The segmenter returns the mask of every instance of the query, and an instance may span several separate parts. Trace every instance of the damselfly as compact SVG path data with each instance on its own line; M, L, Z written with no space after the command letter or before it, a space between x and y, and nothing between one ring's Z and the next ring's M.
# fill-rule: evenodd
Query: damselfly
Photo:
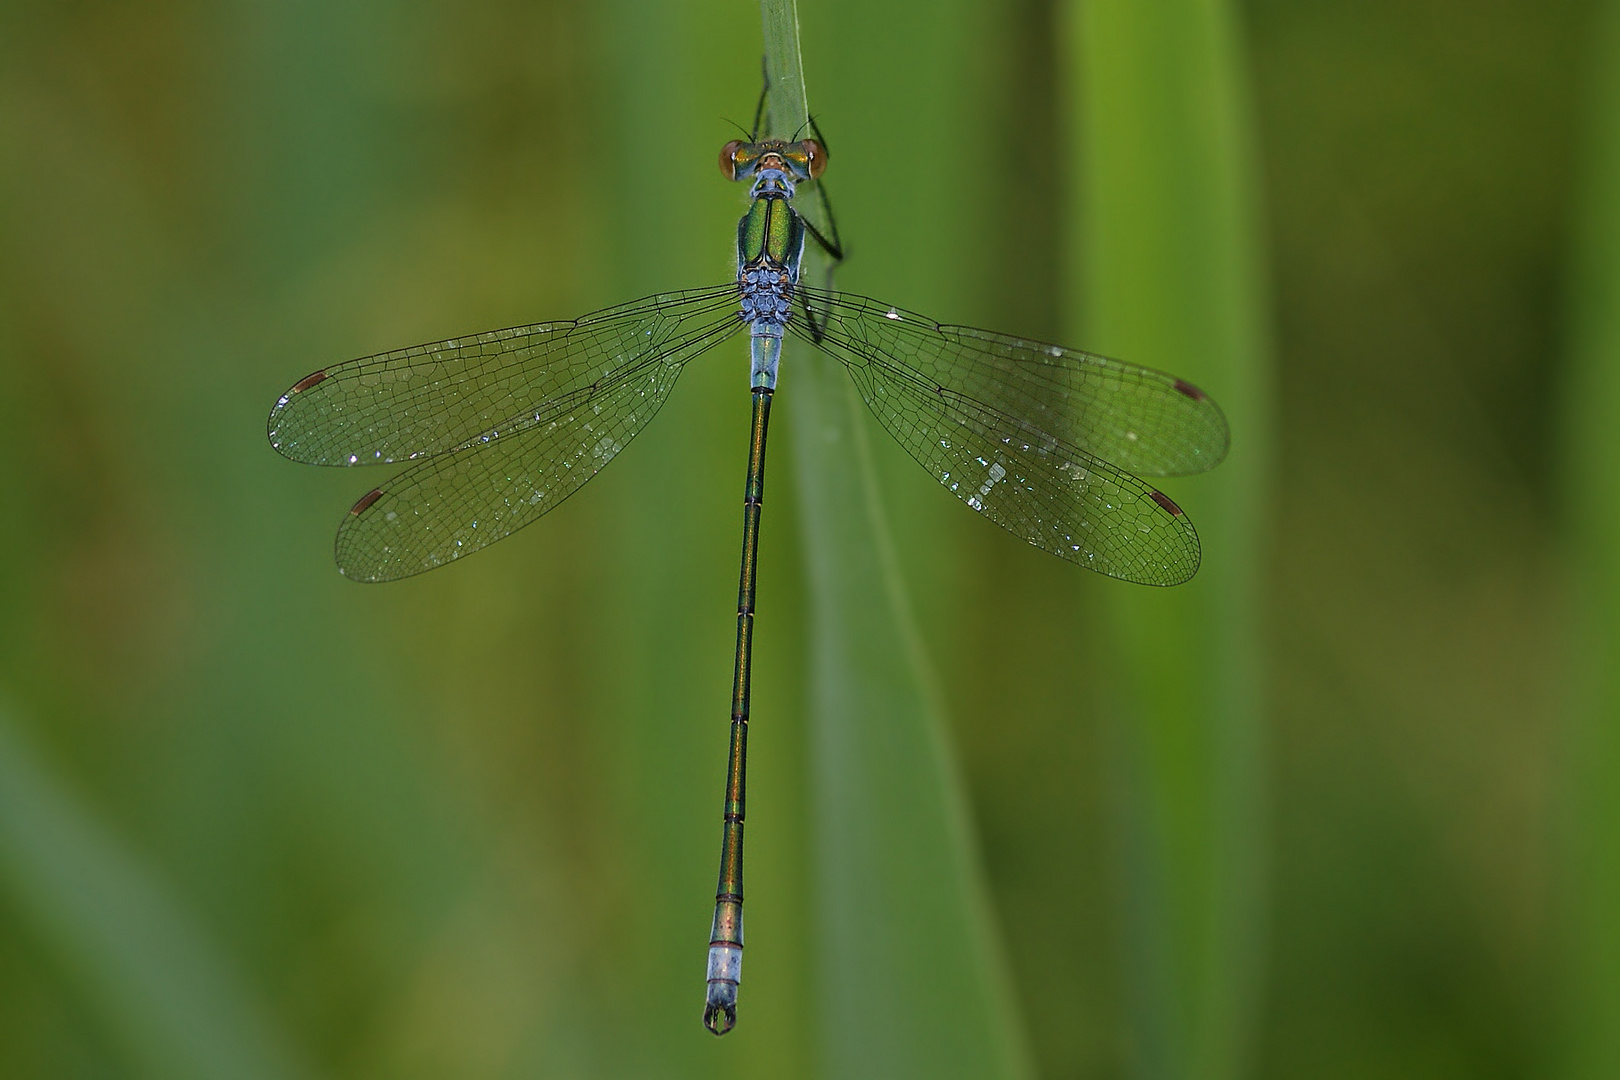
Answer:
M1185 475L1213 468L1227 452L1228 432L1222 412L1202 391L1179 378L1065 347L938 322L891 305L799 282L807 238L837 262L842 250L820 179L828 159L824 138L784 141L759 138L763 99L750 138L726 143L719 164L727 179L751 182L749 208L738 226L736 280L709 288L658 294L573 320L514 327L384 353L324 368L296 382L275 404L267 421L270 444L292 460L319 465L414 463L358 500L340 525L335 546L338 569L356 581L389 581L437 568L504 538L557 506L614 458L655 415L688 362L747 331L752 409L721 864L708 956L705 1024L718 1035L734 1026L742 951L742 855L745 769L756 567L767 429L784 336L791 334L841 360L877 421L934 477L969 507L1038 548L1111 577L1152 585L1175 585L1193 577L1201 558L1197 534L1176 503L1137 476ZM792 205L798 189L812 185L821 201L821 224L809 222Z

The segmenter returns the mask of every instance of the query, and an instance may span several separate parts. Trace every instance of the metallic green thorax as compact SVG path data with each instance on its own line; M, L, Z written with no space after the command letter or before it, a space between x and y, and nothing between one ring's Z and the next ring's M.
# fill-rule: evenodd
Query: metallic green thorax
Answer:
M825 165L825 150L813 139L795 143L734 141L721 150L721 172L732 180L751 180L750 207L738 226L737 283L741 318L750 325L751 388L775 389L781 344L791 313L808 229L791 205L797 185L814 178Z
M753 266L785 270L796 283L805 240L804 225L785 198L775 194L756 197L739 224L738 237L738 261L740 269Z

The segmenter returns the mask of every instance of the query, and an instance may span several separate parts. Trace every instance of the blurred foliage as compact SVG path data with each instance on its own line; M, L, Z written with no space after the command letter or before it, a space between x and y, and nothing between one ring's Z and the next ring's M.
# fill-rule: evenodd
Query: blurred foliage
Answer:
M293 468L264 444L263 420L274 397L309 369L385 347L592 310L649 291L725 281L742 193L718 181L714 152L753 111L761 29L752 3L107 3L0 6L0 992L0 1074L15 1076L820 1076L826 1048L816 927L803 508L796 490L794 375L784 370L762 547L750 789L748 971L739 1030L718 1043L700 1028L701 964L714 883L747 409L739 356L710 356L620 462L543 523L457 567L389 587L356 587L334 574L327 544L367 474ZM1554 951L1559 884L1620 840L1599 822L1575 844L1554 843L1573 763L1558 728L1571 623L1561 570L1560 453L1593 452L1558 427L1572 254L1620 195L1598 170L1576 215L1577 163L1586 160L1597 7L1571 0L1251 2L1239 12L1252 95L1277 360L1274 497L1258 551L1204 556L1262 559L1266 691L1262 845L1269 870L1253 1073L1270 1077L1545 1076L1572 1024L1559 962L1614 919L1599 907ZM1110 610L1129 587L1079 574L974 519L877 434L872 446L902 565L946 708L997 921L1039 1076L1135 1076L1154 1056L1125 1020L1133 848L1120 820L1133 776L1115 741ZM1072 337L1068 203L1073 72L1054 3L939 4L926 20L901 0L833 0L800 8L810 99L833 148L828 180L851 251L841 285L952 320L1057 339ZM1199 524L1218 480L1171 488ZM1586 975L1582 1000L1614 1000L1613 970ZM1616 363L1589 333L1582 364Z
M1613 781L1620 762L1620 664L1620 558L1620 479L1610 466L1620 450L1620 432L1609 413L1620 387L1620 196L1620 7L1608 4L1593 36L1593 64L1582 118L1586 137L1581 157L1570 282L1570 354L1561 387L1559 447L1567 469L1562 479L1566 588L1570 602L1571 671L1565 696L1568 725L1561 747L1559 886L1554 918L1561 975L1555 1009L1555 1063L1569 1080L1597 1080L1620 1073L1620 982L1620 923L1613 917L1620 906L1620 786Z
M1222 3L1087 0L1069 5L1070 79L1074 84L1069 169L1069 321L1096 350L1177 371L1200 386L1215 387L1237 442L1226 463L1195 487L1201 541L1212 556L1195 579L1179 589L1110 591L1113 680L1105 686L1123 909L1120 931L1130 1052L1141 1077L1225 1080L1251 1073L1262 976L1264 862L1266 857L1264 576L1270 527L1272 365L1246 58L1232 12Z

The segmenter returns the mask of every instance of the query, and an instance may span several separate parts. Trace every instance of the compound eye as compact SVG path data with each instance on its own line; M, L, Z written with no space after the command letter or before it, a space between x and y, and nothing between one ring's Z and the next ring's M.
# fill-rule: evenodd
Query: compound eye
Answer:
M809 175L813 179L819 178L826 168L828 155L824 146L816 140L812 139L802 140L801 145L806 156Z
M736 155L746 144L741 140L731 140L722 147L719 156L719 168L727 180L735 180L737 170Z

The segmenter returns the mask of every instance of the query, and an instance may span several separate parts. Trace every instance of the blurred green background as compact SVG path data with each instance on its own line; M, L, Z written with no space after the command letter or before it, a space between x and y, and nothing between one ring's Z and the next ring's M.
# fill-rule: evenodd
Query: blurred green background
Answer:
M452 568L384 588L351 585L330 564L336 521L377 476L291 466L263 438L268 406L308 370L384 348L589 311L648 292L726 281L744 193L716 176L716 151L753 113L761 48L757 5L713 2L157 2L0 5L0 1074L9 1077L590 1077L979 1075L926 1056L951 1006L903 1006L943 987L896 985L869 1001L826 934L827 796L816 776L807 556L792 361L783 366L762 545L749 815L747 974L738 1031L717 1043L698 1023L717 852L747 412L741 352L720 350L689 370L660 417L615 465L538 526ZM1010 1021L985 1025L1007 1076L1507 1077L1620 1075L1620 810L1612 788L1620 580L1613 408L1620 375L1620 23L1608 5L1561 0L982 1L806 0L800 11L810 102L833 148L827 181L850 252L839 285L945 319L1084 345L1190 376L1229 408L1235 450L1221 473L1164 485L1202 528L1205 571L1173 598L1077 572L974 518L872 428L877 477L954 759L941 773L966 808L970 866ZM893 920L942 886L917 879L881 897ZM878 1034L836 1020L847 1002L876 1015Z

